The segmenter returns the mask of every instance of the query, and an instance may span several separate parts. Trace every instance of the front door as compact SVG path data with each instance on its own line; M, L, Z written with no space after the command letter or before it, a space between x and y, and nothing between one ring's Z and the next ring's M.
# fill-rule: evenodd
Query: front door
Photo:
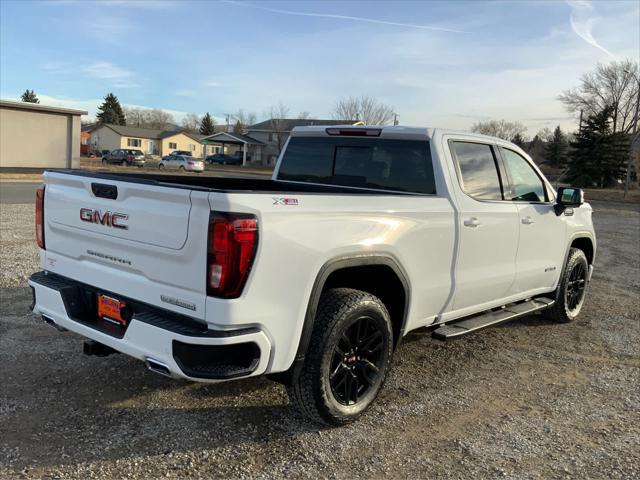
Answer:
M504 200L502 179L498 166L499 158L495 146L490 144L456 139L448 142L456 170L457 182L453 181L458 201L458 225L459 239L455 280L454 311L471 310L484 304L504 298L509 291L515 278L515 260L517 252L519 229L518 211L515 203Z
M555 215L553 203L553 194L528 160L514 150L499 147L509 181L508 197L517 208L520 225L519 243L516 264L516 279L511 293L516 294L554 286L563 266L565 249L566 227L564 216Z

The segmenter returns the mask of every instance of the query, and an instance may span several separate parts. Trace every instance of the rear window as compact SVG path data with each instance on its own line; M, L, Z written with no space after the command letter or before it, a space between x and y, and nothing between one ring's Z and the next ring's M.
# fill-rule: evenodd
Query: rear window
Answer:
M144 153L140 150L126 150L127 153L133 155L143 155Z
M292 137L284 154L277 178L283 180L307 182L428 194L436 194L429 144L429 141L386 139L358 138Z

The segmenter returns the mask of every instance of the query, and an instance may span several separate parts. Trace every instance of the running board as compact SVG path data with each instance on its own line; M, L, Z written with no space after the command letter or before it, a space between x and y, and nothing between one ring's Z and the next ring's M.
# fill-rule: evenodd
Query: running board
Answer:
M539 311L549 308L555 303L555 300L544 297L540 297L519 303L511 304L501 308L472 316L454 323L443 325L433 331L433 337L440 340L445 340L455 338L475 332L482 329L515 319Z

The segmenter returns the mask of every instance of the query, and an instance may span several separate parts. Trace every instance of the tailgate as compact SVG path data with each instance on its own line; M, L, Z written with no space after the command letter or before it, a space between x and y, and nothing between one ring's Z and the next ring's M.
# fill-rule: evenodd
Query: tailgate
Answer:
M43 254L43 268L108 291L185 314L204 318L206 262L206 246L209 209L207 192L197 191L133 179L120 181L93 175L84 176L76 173L45 172L46 185L44 214L46 249Z

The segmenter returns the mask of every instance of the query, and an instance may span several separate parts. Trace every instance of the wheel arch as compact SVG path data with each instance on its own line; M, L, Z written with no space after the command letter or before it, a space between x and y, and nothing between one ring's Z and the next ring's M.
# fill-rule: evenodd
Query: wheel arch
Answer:
M577 248L583 251L587 259L588 264L592 266L595 256L595 246L593 240L590 236L584 235L578 235L572 239L569 249L573 248Z
M394 349L398 347L406 327L410 298L410 286L406 272L395 257L387 253L370 253L342 256L329 260L321 267L316 277L309 297L302 330L293 363L287 371L270 375L272 379L286 383L295 377L299 372L305 357L310 341L320 297L327 288L345 287L363 290L377 296L385 304L391 316L394 336Z

